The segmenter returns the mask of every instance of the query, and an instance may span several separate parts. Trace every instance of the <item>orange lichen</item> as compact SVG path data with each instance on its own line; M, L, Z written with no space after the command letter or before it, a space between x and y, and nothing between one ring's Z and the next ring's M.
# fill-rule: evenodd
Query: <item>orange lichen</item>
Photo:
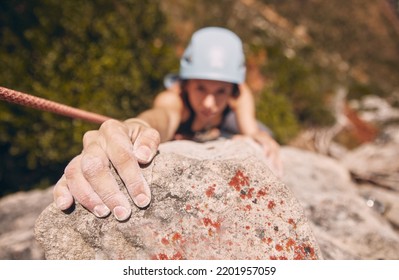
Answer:
M285 256L273 256L275 255L269 257L271 261L272 260L287 260L287 257Z
M175 253L172 257L171 260L183 260L183 257L181 252L179 252Z
M253 208L252 207L251 205L247 205L244 207L244 211L249 211Z
M167 260L169 259L167 255L163 253L159 253L159 254L152 256L151 259L156 260Z
M212 197L215 193L215 185L216 187L215 183L214 185L208 187L206 191L205 192L206 196L208 197Z
M228 184L232 187L237 191L240 191L243 186L249 186L249 177L246 176L241 170L237 170L235 175L234 176L230 181Z
M240 196L243 199L251 199L253 195L254 189L255 188L249 188L247 192L246 192L242 190L241 189Z
M283 247L279 244L278 243L275 247L277 251L282 251L283 249Z
M297 227L295 222L291 217L289 220L288 218L288 223L294 227L295 230L296 228Z
M292 249L295 245L297 243L291 238L290 237L286 244L286 250Z
M176 242L176 241L180 240L182 236L180 235L182 234L180 234L176 232L177 233L174 233L172 237L172 241Z
M314 248L304 243L300 244L302 245L298 245L294 247L294 258L295 260L308 259L316 259Z
M258 191L256 197L257 199L258 197L258 199L267 195L268 194L266 190L261 189L261 190Z
M205 226L211 226L215 228L216 230L220 230L221 223L218 221L214 222L209 218L203 218L203 222Z
M151 259L154 260L183 260L184 258L181 252L179 251L178 251L170 257L167 255L163 253L161 253L151 256Z
M165 245L169 245L169 241L165 238L162 238L161 241L161 243Z
M269 237L267 238L262 238L262 242L264 242L268 244L271 244L273 240L271 240L273 239Z
M276 205L274 201L272 200L268 202L268 209L273 209Z

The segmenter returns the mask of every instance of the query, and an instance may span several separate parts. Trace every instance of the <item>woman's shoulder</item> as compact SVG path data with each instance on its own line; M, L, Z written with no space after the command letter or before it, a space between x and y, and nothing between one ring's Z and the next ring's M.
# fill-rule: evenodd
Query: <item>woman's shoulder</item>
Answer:
M174 90L170 89L167 89L167 90L160 92L156 97L154 101L154 107L161 108L166 108L176 110L180 112L182 114L184 111L185 107L179 91Z

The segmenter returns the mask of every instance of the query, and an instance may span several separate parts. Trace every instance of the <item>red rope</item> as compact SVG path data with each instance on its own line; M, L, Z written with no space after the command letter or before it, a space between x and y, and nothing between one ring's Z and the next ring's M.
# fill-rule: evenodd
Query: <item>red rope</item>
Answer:
M50 112L69 117L74 118L82 119L90 122L97 123L102 123L107 120L112 118L106 116L86 111L65 105L52 101L37 97L13 90L2 87L0 87L0 99L13 103L36 109Z

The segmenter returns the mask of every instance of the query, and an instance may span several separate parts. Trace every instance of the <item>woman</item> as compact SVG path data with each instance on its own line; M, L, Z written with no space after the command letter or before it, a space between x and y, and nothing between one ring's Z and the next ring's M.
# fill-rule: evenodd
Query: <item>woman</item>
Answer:
M86 132L83 138L83 151L68 164L63 175L54 187L54 199L59 209L66 210L73 204L74 199L98 217L105 217L112 212L117 220L122 221L129 218L131 211L128 200L119 189L109 167L110 160L125 184L129 194L138 207L145 207L152 201L149 187L141 173L139 165L149 163L156 153L159 143L175 139L189 139L204 141L216 138L223 133L238 134L251 137L262 146L271 163L270 167L278 176L281 172L281 166L278 155L279 146L258 123L255 118L254 100L248 87L244 84L245 76L245 62L241 40L232 32L226 29L214 27L208 27L195 32L181 59L179 81L156 97L153 108L146 111L134 118L122 122L111 120L104 122L99 130Z

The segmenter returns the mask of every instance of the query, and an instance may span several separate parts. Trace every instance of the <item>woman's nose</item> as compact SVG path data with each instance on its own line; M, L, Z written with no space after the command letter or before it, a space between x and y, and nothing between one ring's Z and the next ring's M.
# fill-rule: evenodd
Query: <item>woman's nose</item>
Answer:
M207 94L203 101L203 103L204 107L209 108L211 108L215 106L216 105L216 101L214 95L212 94Z

